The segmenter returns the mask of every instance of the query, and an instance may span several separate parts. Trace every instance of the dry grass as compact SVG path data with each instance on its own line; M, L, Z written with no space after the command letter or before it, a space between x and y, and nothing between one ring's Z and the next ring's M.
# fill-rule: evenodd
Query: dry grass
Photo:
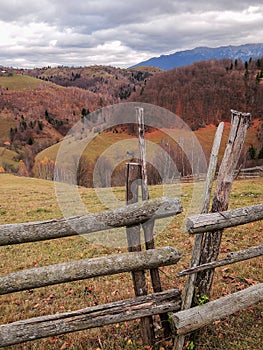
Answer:
M17 169L19 165L18 157L19 157L18 153L15 152L4 147L0 147L0 166L4 167L6 166L9 168Z
M134 296L130 273L104 277L10 294L2 297L0 309L1 323L5 323L36 316L77 309L100 303L104 303ZM80 236L65 239L0 247L0 270L2 274L36 266L42 266L67 261L126 251L124 247L116 243L114 247L95 243L97 237L93 237L94 243ZM43 220L62 217L56 198L53 183L44 180L24 178L4 174L0 176L0 224ZM70 334L26 343L9 348L13 350L83 349L119 350L124 349L145 349L141 342L139 322L135 321ZM195 341L196 349L239 349L248 350L259 349L262 338L262 303L246 311L210 326L204 331L198 341ZM168 223L162 220L159 221L165 229L156 236L156 246L173 245L185 255L177 265L159 269L164 289L176 287L184 288L185 278L177 278L176 273L189 266L193 238L181 229L185 216L189 213L186 209L190 206L194 187L198 187L199 185L183 184L181 188L173 185L167 190L158 185L150 188L151 198L168 194L172 196L179 194L185 209L184 214L178 216ZM223 295L234 292L255 283L262 282L262 273L263 261L261 257L246 262L232 265L217 270L212 297L217 298ZM221 248L221 255L229 251L243 249L250 246L262 244L262 221L225 231ZM263 179L236 181L233 187L230 204L231 208L262 203L263 195ZM81 188L80 193L84 202L96 211L104 210L105 206L98 198L94 190ZM156 349L171 349L171 342L162 340L160 330L157 332L161 339ZM114 188L113 193L120 202L125 200L124 188ZM126 236L123 230L119 235ZM111 236L107 233L109 241ZM103 197L107 196L106 190Z
M4 142L9 141L10 141L10 129L11 127L15 128L16 124L15 122L7 119L0 118L0 141L4 143Z
M209 155L211 150L214 139L214 137L216 130L216 126L212 125L209 125L204 128L200 128L194 132L202 146L205 153ZM258 120L254 120L252 124L247 133L247 135L245 140L244 149L248 149L250 145L254 145L258 149L260 149L261 145L256 136L258 132L259 122ZM221 144L219 152L219 159L222 159L228 139L229 134L231 125L232 124L228 122L224 122L224 132L223 132Z
M18 91L22 90L38 88L42 86L50 85L52 83L44 82L41 80L28 76L17 74L15 74L11 76L1 76L0 79L0 87L10 90Z

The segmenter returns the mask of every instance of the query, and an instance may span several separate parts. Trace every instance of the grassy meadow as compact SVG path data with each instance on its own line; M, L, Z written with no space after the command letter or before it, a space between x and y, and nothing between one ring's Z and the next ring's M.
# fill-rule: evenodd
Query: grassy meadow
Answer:
M131 297L133 293L132 279L128 272L114 276L102 277L36 289L1 296L0 311L1 324L36 316L59 313ZM115 232L100 233L99 240L95 233L89 240L80 236L55 240L0 247L0 272L6 274L28 268L38 267L73 260L84 259L114 253L125 252L125 228L116 234L123 238L115 241L115 246L101 242L113 242ZM38 179L17 177L9 174L0 174L0 224L38 221L63 217L57 201L53 182ZM200 199L203 183L170 185L167 189L161 186L150 186L150 198L159 197L165 195L180 196L184 209L183 213L168 221L160 220L163 231L156 234L156 247L171 245L185 255L176 266L160 268L160 274L164 290L175 287L184 289L186 277L177 278L175 274L189 266L193 240L183 229L183 223L190 210L193 196ZM10 350L44 350L59 349L118 350L125 349L150 350L150 347L144 347L141 342L139 320L108 326L35 341L9 347ZM218 321L202 330L201 335L195 342L195 349L201 350L216 349L221 350L230 349L255 350L261 348L263 339L263 302L225 319ZM212 299L226 295L263 281L263 258L258 258L216 269ZM220 253L222 257L228 252L262 244L262 222L257 222L225 230ZM247 180L235 180L231 194L230 209L263 202L263 178ZM115 188L102 191L100 197L94 189L78 188L81 199L90 210L94 212L104 210L108 195L109 202L113 196L120 205L125 202L125 188ZM171 340L162 338L161 330L155 331L159 339L156 350L171 349ZM149 283L149 292L153 291Z
M16 123L11 121L7 119L2 119L1 117L0 122L0 141L4 142L6 141L10 141L10 128L16 126Z
M50 84L52 83L44 82L39 79L24 75L20 74L14 74L10 76L1 76L0 79L0 87L13 91L19 91L23 90L30 89L38 88L44 85Z
M15 152L4 147L0 147L0 166L5 167L3 166L8 166L9 170L10 168L10 167L16 170L17 170L18 166L19 166L18 153Z

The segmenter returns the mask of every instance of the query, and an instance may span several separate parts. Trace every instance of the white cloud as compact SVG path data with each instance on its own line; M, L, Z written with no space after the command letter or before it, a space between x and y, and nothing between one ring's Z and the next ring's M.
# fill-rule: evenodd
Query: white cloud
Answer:
M234 45L255 42L263 42L263 33L262 26L263 8L262 1L248 1L213 0L207 1L181 0L151 0L135 0L131 2L120 0L82 0L76 1L52 0L25 0L20 2L13 0L2 0L0 16L0 65L14 65L18 62L22 66L31 67L36 65L40 66L45 64L54 65L62 64L71 65L108 64L119 66L128 66L145 59L165 53L202 46Z

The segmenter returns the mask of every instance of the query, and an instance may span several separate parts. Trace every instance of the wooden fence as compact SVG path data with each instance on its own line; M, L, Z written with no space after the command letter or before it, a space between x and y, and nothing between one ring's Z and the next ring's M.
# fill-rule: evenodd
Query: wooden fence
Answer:
M263 166L254 166L256 167L248 168L241 169L235 173L238 178L249 178L262 177L263 175Z
M164 313L172 313L172 319L178 335L183 335L199 328L213 321L229 315L259 301L263 300L263 283L261 283L223 298L185 310L181 310L181 291L177 289L170 290L137 297L64 313L37 317L0 326L0 346L2 347L37 339L106 325ZM4 294L51 285L95 277L147 269L151 269L178 263L181 255L179 251L171 247L163 247L137 252L131 252L35 268L16 272L0 277L0 294ZM111 211L70 219L78 222L83 229L83 233L123 226L138 225L146 221L179 214L182 210L179 200L175 198L161 198L133 204ZM0 245L5 245L52 239L76 235L66 219L32 223L0 225ZM263 204L241 208L218 213L202 214L190 217L186 220L189 234L200 234L207 230L212 231L224 228L231 227L263 219ZM191 274L263 255L263 245L246 249L242 251L228 253L225 258L185 270L179 273L177 277ZM109 224L108 217L112 217Z
M37 317L0 326L0 346L2 347L37 339L101 326L180 310L181 302L181 292L177 288L166 291L145 295L141 295L133 298L65 313ZM111 211L66 219L52 220L41 222L0 225L0 246L45 240L73 236L77 234L72 227L72 222L82 234L125 226L132 227L166 217L176 215L182 212L182 207L178 198L160 198L136 203ZM176 264L181 257L180 252L172 247L152 249L144 251L137 251L78 261L62 263L50 266L33 268L16 272L0 277L0 294L4 294L51 285L101 276L116 274L123 272L138 271L146 269L155 269L161 266Z
M153 226L156 219L177 215L183 211L180 201L175 198L161 198L149 201L145 157L145 146L142 109L138 109L139 131L139 139L142 164L129 163L126 188L127 206L112 211L65 219L31 223L0 225L0 246L68 237L78 234L88 235L90 233L118 227L126 227L129 252L110 256L64 263L49 266L30 269L9 274L0 278L0 295L44 286L125 272L132 272L135 293L136 297L128 299L59 314L36 317L0 326L0 346L2 347L37 339L141 318L143 341L154 342L152 315L159 315L165 331L168 319L172 320L176 332L174 349L182 350L185 335L213 321L229 315L263 299L263 283L251 287L220 299L211 301L204 305L191 307L194 290L199 290L198 279L190 277L207 272L202 287L209 292L213 278L213 270L218 267L263 255L263 246L251 247L241 251L229 253L224 259L217 259L223 229L263 219L263 204L231 210L227 210L230 191L240 153L250 121L250 114L232 111L232 123L229 139L219 171L212 207L212 213L207 214L222 132L222 123L220 123L211 154L202 207L202 214L188 218L187 225L188 232L195 235L195 240L190 268L179 273L178 277L189 274L189 279L186 286L184 301L182 302L181 291L177 289L162 291L158 271L158 267L177 263L181 257L180 252L173 247L154 248ZM154 293L146 296L143 269L150 269ZM138 189L132 186L139 177L142 181L142 196L143 202L135 203L138 199ZM141 251L140 242L140 224L143 228L147 251ZM170 318L166 317L168 313L172 314Z
M174 348L176 350L181 350L184 342L184 336L212 322L223 318L263 300L263 282L253 286L232 294L213 301L210 301L204 305L185 308L178 312L172 314L172 318L175 329L176 329L177 337ZM195 235L201 235L205 232L215 233L215 235L223 229L237 226L249 223L263 219L263 203L257 205L244 207L227 211L196 215L188 218L186 224L188 232ZM194 266L177 274L177 277L196 274L202 271L213 270L218 267L235 263L258 257L263 255L263 245L251 247L240 251L229 252L225 258L220 259ZM186 290L185 300L187 300L187 294L188 290Z

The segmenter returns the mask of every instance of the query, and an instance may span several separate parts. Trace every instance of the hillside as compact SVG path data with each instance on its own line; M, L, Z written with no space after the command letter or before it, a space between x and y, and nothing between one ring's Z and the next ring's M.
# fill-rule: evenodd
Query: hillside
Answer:
M166 108L179 116L194 130L207 125L212 124L217 125L220 120L229 121L230 114L230 110L233 109L252 113L253 118L263 120L263 58L256 60L252 60L244 64L240 61L234 61L225 59L219 60L202 61L188 66L179 68L164 72L152 78L142 89L131 96L130 101L139 101L154 104ZM262 127L259 131L260 138L262 141Z
M2 92L6 90L13 91L18 91L37 88L41 88L46 86L51 85L51 84L47 82L39 81L38 79L13 72L8 72L8 70L6 74L0 73L0 91L3 91Z
M237 59L243 61L243 62L248 61L252 58L257 58L262 57L263 53L263 44L262 43L258 44L248 44L237 46L223 46L215 48L207 47L198 47L191 50L179 51L172 54L166 55L162 55L159 57L154 57L146 61L140 62L132 67L143 66L153 66L161 69L166 70L188 65L202 60L219 59L225 58L235 60Z
M65 67L64 66L55 68L47 67L40 69L27 70L23 73L44 81L52 82L63 87L76 87L100 94L102 98L101 105L104 106L120 102L126 99L135 91L141 88L146 80L162 71L160 69L153 67L139 67L135 69L124 69L107 66L97 66L81 67L77 68L73 67Z
M19 160L23 160L30 174L36 155L43 150L52 145L56 145L77 121L90 119L90 113L102 107L121 102L144 102L162 107L176 114L201 136L200 140L207 156L210 150L207 134L222 120L229 122L231 109L252 113L253 118L256 122L251 130L250 144L257 148L257 152L261 149L263 142L263 59L251 60L245 63L225 59L219 60L202 61L189 66L167 71L161 71L152 67L144 67L126 70L109 67L94 67L72 68L66 67L48 68L7 72L6 76L0 77L2 84L0 104L0 146L15 152L10 164L10 154L6 160L2 154L1 161L7 171L12 171L19 166ZM107 137L108 147L114 140L123 139L129 134L134 134L134 130L124 123L118 130L108 130ZM105 141L96 143L95 152L90 158L92 165L103 150L101 146ZM164 116L159 116L160 127L169 123ZM48 154L36 159L41 162L44 158L54 161L47 150ZM156 143L161 144L162 136L158 137ZM72 86L83 84L83 88Z
M112 130L101 132L92 138L91 142L88 142L88 138L84 136L76 139L76 136L69 136L65 139L63 144L60 142L45 149L36 156L35 163L33 169L33 176L46 179L53 179L56 159L58 153L62 149L66 153L63 163L56 163L56 170L62 173L67 173L71 171L72 167L70 160L73 160L73 167L77 164L74 160L79 158L79 149L83 149L83 144L88 146L84 150L79 161L77 173L77 180L79 185L89 187L106 187L109 183L113 186L125 186L125 170L127 161L135 161L139 156L137 141L137 133L135 129L134 134L128 134L125 128L119 127L115 133L116 127ZM147 151L148 180L149 184L157 184L175 177L180 177L179 173L184 176L192 174L190 163L192 154L195 156L194 167L196 169L199 155L193 147L192 134L181 128L178 132L183 141L188 152L188 156L184 154L175 142L165 133L160 130L151 130L146 133ZM246 167L254 166L248 156L248 149L253 144L257 153L263 145L256 139L259 123L256 119L248 131L239 165ZM216 126L212 124L194 131L195 136L201 145L207 162L208 162L216 130ZM226 121L219 154L219 161L221 161L229 135L230 127L230 123ZM198 167L201 172L206 170L202 166L202 156L200 156L200 162ZM132 155L127 154L129 150ZM253 162L259 162L258 159Z
M87 117L89 113L102 107L124 101L133 93L144 85L147 79L161 72L159 69L153 68L132 69L128 70L109 67L96 66L92 67L71 68L65 67L35 69L31 70L3 68L0 74L0 147L10 143L9 149L16 152L15 168L3 155L1 161L7 171L17 169L19 159L23 159L30 173L33 164L35 155L42 150L60 140L79 119Z
M1 89L0 109L0 146L8 147L10 150L15 151L17 160L23 159L29 171L30 171L33 164L35 155L40 151L49 146L59 141L78 120L85 114L100 108L100 95L77 88L64 88L51 84L43 84L33 88L5 89ZM5 163L5 169L13 171L13 167L9 166L10 162L2 156L0 161ZM35 81L40 82L42 80L26 77ZM15 84L12 81L8 84Z

